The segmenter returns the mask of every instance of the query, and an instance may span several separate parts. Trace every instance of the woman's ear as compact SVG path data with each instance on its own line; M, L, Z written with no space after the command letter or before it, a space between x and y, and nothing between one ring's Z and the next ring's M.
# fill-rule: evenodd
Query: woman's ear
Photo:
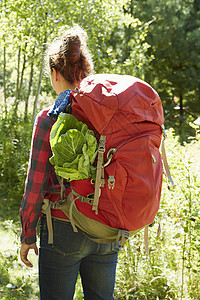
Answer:
M52 68L51 71L51 75L55 80L56 81L60 80L59 79L59 72L54 68Z
M54 68L55 74L55 79L56 81L60 81L60 73L55 69Z

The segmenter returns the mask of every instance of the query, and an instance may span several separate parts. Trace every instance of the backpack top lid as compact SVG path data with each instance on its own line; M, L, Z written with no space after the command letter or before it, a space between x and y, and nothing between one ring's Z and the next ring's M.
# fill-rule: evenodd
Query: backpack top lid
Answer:
M71 92L71 96L74 101L72 101L72 113L81 120L83 115L84 117L83 122L86 116L91 123L91 124L100 134L104 134L104 129L108 132L107 124L109 124L111 130L112 126L110 126L112 119L118 110L119 111L136 123L141 122L150 122L162 125L164 122L163 110L160 98L156 91L147 83L135 77L127 75L107 74L97 74L95 75L91 75L82 80L77 91L77 89Z

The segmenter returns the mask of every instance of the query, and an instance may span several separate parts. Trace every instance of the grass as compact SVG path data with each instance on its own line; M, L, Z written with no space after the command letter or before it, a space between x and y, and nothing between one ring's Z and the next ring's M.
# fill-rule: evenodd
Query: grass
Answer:
M33 268L29 269L21 263L19 256L19 250L20 246L19 239L19 225L11 220L6 220L1 217L0 220L0 234L1 238L0 249L0 271L1 275L0 280L0 299L27 299L34 300L39 299L38 279L37 270L38 265L37 261L37 257L31 252L29 256L33 264Z
M33 264L33 268L31 269L27 268L20 260L19 254L20 244L20 229L19 210L19 206L12 206L6 198L0 198L0 234L1 238L0 249L0 274L1 272L0 281L0 299L4 300L9 299L9 300L16 299L27 299L34 300L39 299L38 276L38 266L37 257L31 251L29 257Z

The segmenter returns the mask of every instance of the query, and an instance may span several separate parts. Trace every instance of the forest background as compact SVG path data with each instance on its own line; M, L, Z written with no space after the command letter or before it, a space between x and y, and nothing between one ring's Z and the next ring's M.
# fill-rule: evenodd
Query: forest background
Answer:
M146 258L143 242L143 231L131 239L120 253L115 292L115 299L200 299L200 237L199 233L200 227L200 150L199 127L197 119L200 115L200 0L143 0L139 1L129 0L25 0L0 0L0 39L1 43L0 56L0 190L0 299L39 299L37 280L37 260L33 255L34 267L31 271L20 263L18 254L20 229L19 212L28 163L32 129L36 114L40 109L53 103L56 97L45 69L45 57L46 46L55 37L62 26L68 27L77 24L83 27L88 33L88 44L92 54L96 73L112 73L133 75L146 81L157 90L162 100L165 116L165 126L168 134L167 149L171 171L176 185L175 189L168 189L168 184L164 178L161 206L158 215L162 229L162 234L156 238L157 224L150 229L150 256ZM75 299L82 299L80 281L77 287Z

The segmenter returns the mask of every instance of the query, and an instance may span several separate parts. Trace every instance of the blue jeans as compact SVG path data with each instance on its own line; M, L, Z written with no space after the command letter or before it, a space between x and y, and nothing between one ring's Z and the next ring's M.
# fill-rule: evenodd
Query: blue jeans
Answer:
M78 228L78 234L74 232L70 223L63 221L53 219L54 240L53 245L48 245L48 232L45 216L41 218L40 240L39 263L39 279L41 300L69 300L73 299L78 274L80 273L84 295L84 299L91 300L109 300L114 299L113 296L118 252L119 248L114 243L106 244L99 244L94 242L90 239Z

